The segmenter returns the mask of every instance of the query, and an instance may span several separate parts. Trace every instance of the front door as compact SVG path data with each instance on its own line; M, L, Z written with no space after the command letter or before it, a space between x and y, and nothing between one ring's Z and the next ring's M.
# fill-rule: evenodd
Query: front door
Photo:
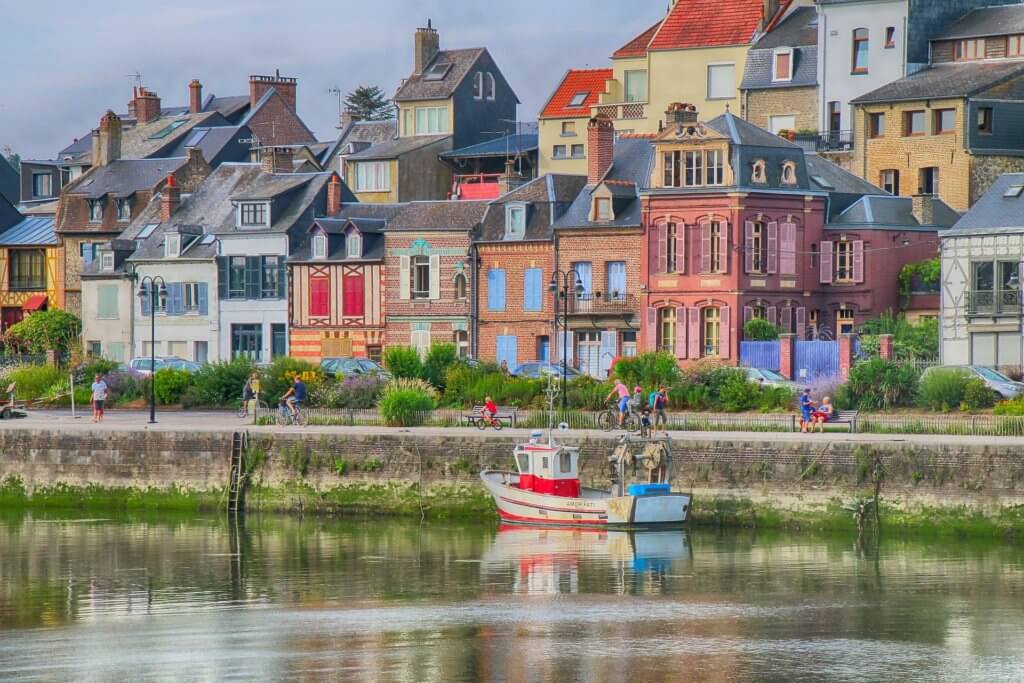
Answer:
M585 331L577 333L577 353L579 360L579 368L582 373L598 378L601 376L600 359L601 341L601 332L597 331Z
M233 324L231 328L232 350L232 358L243 357L248 358L255 362L262 362L262 324Z
M537 337L537 359L544 363L548 363L550 360L550 338L546 335Z
M285 324L276 323L271 325L271 336L272 334L271 347L272 357L275 358L287 355L287 336Z

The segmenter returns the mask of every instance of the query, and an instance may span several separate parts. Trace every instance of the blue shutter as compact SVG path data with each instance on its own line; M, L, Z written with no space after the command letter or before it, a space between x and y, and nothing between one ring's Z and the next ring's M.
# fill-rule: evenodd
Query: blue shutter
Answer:
M488 271L488 309L492 311L505 311L505 271L502 269L492 269Z
M204 316L208 315L209 310L208 303L208 284L204 282L198 284L198 300L199 314Z
M218 271L218 290L219 298L223 300L228 298L228 284L229 278L228 261L227 257L219 256L216 259Z
M542 270L538 268L529 268L524 271L524 311L542 311Z
M574 270L578 279L582 284L584 294L589 294L592 290L592 264L589 262L579 262L574 265Z
M184 311L183 290L183 284L179 282L172 282L167 285L168 299L167 297L166 313L170 316L178 316L182 315Z
M626 266L625 262L617 261L608 263L608 272L607 279L608 295L610 299L614 297L618 299L622 299L626 293Z
M503 361L506 362L510 370L514 370L517 366L517 337L509 335L502 336L500 335L496 337L497 349L497 355L496 360L499 364Z

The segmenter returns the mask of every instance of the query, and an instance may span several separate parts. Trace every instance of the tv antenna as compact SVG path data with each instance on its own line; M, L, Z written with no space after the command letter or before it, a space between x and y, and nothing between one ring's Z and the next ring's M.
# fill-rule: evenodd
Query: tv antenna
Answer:
M341 120L344 109L343 92L339 86L334 86L326 90L328 94L336 96L338 101L338 123L336 126L337 130L342 128Z

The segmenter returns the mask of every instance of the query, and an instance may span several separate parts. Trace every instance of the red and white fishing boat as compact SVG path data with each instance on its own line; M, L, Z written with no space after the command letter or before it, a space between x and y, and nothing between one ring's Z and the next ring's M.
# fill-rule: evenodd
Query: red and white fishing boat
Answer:
M670 442L667 437L656 439L623 436L609 460L612 488L610 492L581 486L579 476L580 448L558 444L549 436L545 444L542 433L536 431L527 443L516 445L513 454L517 471L485 470L480 473L483 483L494 498L501 520L510 523L558 526L598 526L637 528L684 524L690 508L691 494L672 491L669 481L671 458ZM626 477L642 471L646 482L626 484Z

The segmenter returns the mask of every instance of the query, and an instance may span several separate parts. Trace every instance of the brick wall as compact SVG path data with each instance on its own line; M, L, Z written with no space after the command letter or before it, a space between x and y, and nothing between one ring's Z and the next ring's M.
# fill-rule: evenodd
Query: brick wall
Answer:
M751 123L762 128L770 130L770 116L791 115L795 116L797 130L818 130L818 113L817 109L818 91L817 87L804 87L802 88L774 88L747 91L746 106L746 119Z
M316 140L284 98L278 94L265 103L247 122L247 126L257 135L263 145L269 145L306 144L316 142Z
M595 291L608 292L607 263L613 261L626 261L627 291L633 294L639 294L641 279L641 264L640 243L643 233L642 229L636 229L604 230L567 230L559 232L558 251L558 267L562 270L572 269L572 263L587 261L592 263L593 276L592 287Z
M517 361L522 362L536 359L538 352L538 336L550 336L553 311L552 298L547 288L554 269L554 254L552 242L516 242L497 244L482 244L477 247L480 260L479 319L477 333L477 358L481 360L496 360L496 336L517 336ZM505 270L505 311L491 311L488 306L489 296L487 274L493 267ZM524 287L526 270L532 268L541 269L541 311L524 311L525 297Z

